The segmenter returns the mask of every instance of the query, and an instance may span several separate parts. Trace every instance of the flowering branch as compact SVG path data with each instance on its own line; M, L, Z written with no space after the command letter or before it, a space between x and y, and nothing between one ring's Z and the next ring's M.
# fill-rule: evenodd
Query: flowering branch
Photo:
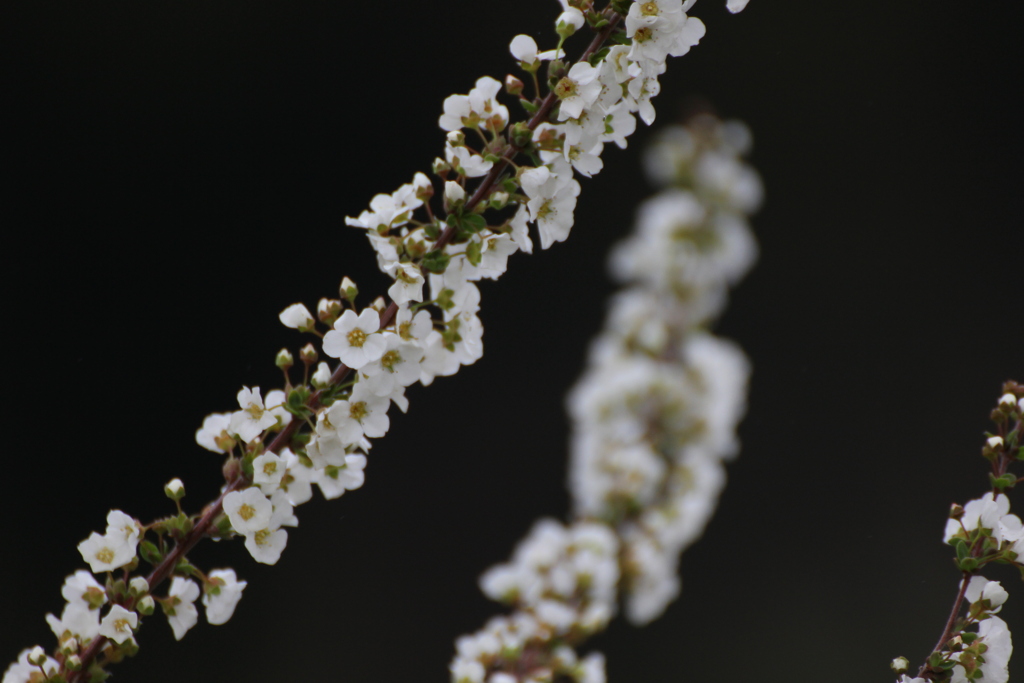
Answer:
M1018 516L1009 513L1010 503L1005 492L1017 485L1018 477L1010 472L1011 464L1024 459L1024 385L1008 380L991 416L997 431L989 434L980 454L991 462L990 491L981 498L962 506L953 504L943 540L955 549L957 565L961 572L961 580L952 609L938 641L914 679L905 675L910 662L902 656L894 660L891 667L902 676L898 683L953 682L982 680L986 683L1006 683L1008 679L1008 662L1013 645L1007 625L997 615L1008 596L998 581L988 581L980 572L988 564L1011 564L1017 566L1024 578L1024 526ZM966 615L960 616L965 600L969 606ZM978 626L977 631L967 631L971 626Z
M289 372L296 360L286 348L275 359L285 376L285 387L262 394L259 387L242 387L235 412L209 415L195 437L200 446L226 456L222 494L198 516L181 512L184 486L177 478L164 487L178 514L144 525L119 510L110 511L105 534L94 533L77 548L92 568L67 577L62 593L68 602L61 616L46 617L60 644L51 657L41 648L25 650L5 674L3 682L103 680L106 666L138 651L134 633L159 602L179 640L198 620L199 579L208 622L228 621L246 584L230 570L200 571L185 558L200 538L242 536L254 560L274 565L287 543L286 527L298 525L293 508L309 500L315 483L327 499L361 487L371 440L387 433L391 403L407 410L406 387L451 374L482 357L482 328L478 315L480 294L475 281L500 277L512 252L533 250L528 225L533 222L543 249L568 238L580 185L573 174L589 177L602 169L600 155L606 142L622 147L635 128L635 113L649 124L655 117L652 101L668 57L683 55L704 36L704 24L686 14L695 0L615 0L599 12L591 0L560 0L563 11L556 21L557 46L541 53L532 38L517 35L509 48L523 70L549 90L531 100L521 96L523 83L511 76L504 87L530 115L529 121L510 124L507 108L497 99L502 83L482 77L469 94L447 97L439 125L448 132L444 158L435 159L433 170L444 188L440 207L433 207L436 183L422 173L393 193L374 196L369 209L345 222L366 231L382 271L394 280L387 296L357 307L358 287L346 277L338 299L321 299L315 318L302 303L281 312L281 323L318 338L298 353L304 368L302 383L293 384ZM595 34L579 60L566 70L562 44L587 24ZM485 146L477 151L466 144L465 129L479 135ZM333 371L324 361L310 374L321 353L340 362ZM142 560L154 566L147 576L133 575ZM152 594L167 578L172 580L166 597ZM467 180L483 178L467 199ZM521 153L534 165L514 164ZM731 1L728 7L736 12L746 3ZM545 62L547 80L535 78ZM503 174L515 165L514 178ZM103 586L92 575L106 576Z

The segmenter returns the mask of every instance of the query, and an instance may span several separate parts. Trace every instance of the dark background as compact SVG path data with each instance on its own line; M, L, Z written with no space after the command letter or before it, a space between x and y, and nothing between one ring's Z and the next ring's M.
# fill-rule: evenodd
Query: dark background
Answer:
M980 496L987 483L979 445L1003 379L1023 380L1021 130L1021 4L1006 1L849 3L754 0L744 14L728 16L721 0L702 0L693 11L709 25L707 38L664 76L658 124L672 121L686 96L700 94L751 125L768 203L754 221L763 257L734 297L720 330L741 343L754 362L749 415L741 429L744 447L707 536L682 559L683 594L662 619L642 630L617 623L593 644L607 654L610 680L889 681L888 661L901 653L918 663L939 635L958 581L941 537L948 504ZM68 3L13 0L0 9L5 180L2 207L7 386L0 563L0 667L29 645L54 643L42 615L61 610L60 582L83 563L75 548L114 506L146 520L172 511L160 487L174 475L184 478L193 510L216 494L220 458L193 445L193 434L207 412L231 410L240 385L277 386L274 353L301 341L275 319L285 305L331 295L347 273L369 292L384 291L363 236L341 222L429 166L444 144L436 122L444 96L512 69L506 43L520 31L542 36L559 9L553 0L442 3L230 0ZM475 588L479 572L505 558L536 517L566 513L564 393L582 370L586 342L600 326L609 284L603 267L606 249L629 228L633 203L650 193L637 171L644 129L624 153L608 148L605 173L584 183L572 239L534 257L516 256L502 282L483 286L486 355L477 365L411 393L412 408L372 450L366 487L333 502L308 503L277 567L258 566L238 544L202 547L192 558L204 568L231 565L250 583L232 621L220 628L201 623L178 644L161 616L145 622L139 657L113 669L125 681L446 680L454 639L500 611ZM1012 596L1003 613L1019 639L1024 632L1024 595L1014 571L1000 573Z

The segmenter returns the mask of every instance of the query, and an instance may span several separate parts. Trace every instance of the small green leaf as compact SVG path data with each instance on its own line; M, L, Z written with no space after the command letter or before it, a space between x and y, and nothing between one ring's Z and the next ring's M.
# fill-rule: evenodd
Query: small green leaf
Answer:
M422 266L430 272L439 274L445 271L450 261L449 255L440 250L433 250L425 255L422 261Z
M519 103L528 114L534 114L538 111L539 107L533 103L528 100L524 99L520 99Z
M486 220L483 216L473 213L475 214L469 214L462 217L462 226L468 231L475 233L479 232L488 226Z
M143 560L150 564L155 565L162 561L163 557L156 545L149 541L142 541L139 546L139 552Z
M468 243L466 250L466 256L468 260L472 265L477 266L480 264L482 256L481 249L482 251L482 243L477 241L472 241Z

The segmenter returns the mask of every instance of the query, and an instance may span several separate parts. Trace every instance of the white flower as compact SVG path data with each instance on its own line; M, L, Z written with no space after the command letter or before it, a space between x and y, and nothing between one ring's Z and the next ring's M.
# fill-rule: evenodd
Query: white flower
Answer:
M536 43L533 38L527 35L521 34L514 37L510 44L510 51L513 57L524 64L531 65L538 60L537 56L538 48Z
M315 320L306 307L301 302L290 306L283 310L279 315L280 321L287 327L303 331L309 329L313 329L315 325Z
M104 588L95 579L92 574L84 570L79 570L67 577L61 591L62 596L70 603L80 604L84 606L97 606L107 603L107 598Z
M299 457L287 448L282 450L280 454L285 460L287 468L285 476L280 485L282 489L286 491L289 501L295 506L309 501L312 497L312 480L315 475L314 469L303 464Z
M101 620L100 629L100 635L104 636L117 643L121 644L132 638L132 632L138 625L138 615L134 612L130 611L119 605L114 605L105 617Z
M269 391L265 399L266 410L277 422L281 427L289 424L293 416L284 406L287 396L283 390L277 389Z
M448 141L445 151L446 162L458 173L470 177L478 177L486 175L493 166L493 162L484 160L482 156L473 153L464 146L454 146Z
M94 573L113 570L128 564L134 559L137 541L133 543L122 534L103 535L93 532L88 538L77 546L79 551Z
M395 282L388 290L388 295L396 304L401 305L412 301L419 302L423 299L422 291L424 280L422 273L418 267L410 263L392 262L385 270L386 274L393 278Z
M202 599L206 612L207 621L211 624L216 625L224 624L230 619L247 584L245 581L238 581L234 569L219 569L208 572L208 577L216 584L208 584Z
M82 602L69 602L65 606L60 619L51 614L46 614L46 620L51 629L58 639L62 639L66 636L78 638L80 642L85 642L99 635L100 625L98 609L91 609Z
M427 310L420 310L414 313L407 307L400 305L395 320L396 331L399 337L404 341L416 343L422 345L428 335L433 328L432 318Z
M367 390L376 396L385 397L389 396L398 388L404 388L416 382L420 375L419 364L424 354L423 349L418 345L404 341L397 335L388 335L386 350L379 360L363 367L361 371L366 377L365 381Z
M569 118L578 118L586 107L590 107L597 99L603 89L598 79L599 71L587 62L580 62L572 66L567 75L556 84L554 91L560 101L558 120L565 120Z
M37 683L41 680L40 676L44 674L48 677L54 676L59 670L60 666L57 661L47 656L41 666L29 661L29 656L36 660L32 649L24 649L19 654L17 661L9 666L3 676L2 683Z
M1008 594L998 581L990 581L982 576L973 576L965 592L966 599L972 604L984 599L990 602L991 612L995 613L1000 611L1001 607L1008 598Z
M279 560L281 554L287 543L287 534L286 530L267 527L253 533L246 535L245 546L255 560L261 563L273 565Z
M204 420L202 427L196 431L195 437L197 444L213 452L224 454L226 451L218 445L217 440L230 440L229 430L231 421L231 413L216 413L208 415Z
M1002 438L998 436L995 436L988 438L986 442L989 447L993 449L1002 448L1004 444L1004 442Z
M270 495L278 489L286 471L286 466L283 459L278 455L268 451L255 458L253 462L253 482L258 485L265 495Z
M223 510L228 516L234 530L240 534L248 535L264 528L269 524L273 510L271 502L257 487L251 487L241 491L232 491L224 497Z
M241 409L232 414L230 429L233 433L238 434L243 441L248 442L254 439L264 431L277 423L277 418L266 410L258 386L251 389L243 386L236 397Z
M445 181L444 194L445 206L449 208L453 207L464 202L465 198L465 190L460 184L454 181Z
M564 241L568 236L574 221L573 213L580 190L580 185L572 176L572 171L567 162L557 158L551 165L554 170L545 166L524 171L521 176L521 184L529 199L527 206L540 234L542 248L547 249L555 242Z
M737 13L743 10L748 4L749 0L727 0L727 9L732 13Z
M164 603L164 610L171 626L176 640L181 640L187 631L198 622L198 611L194 604L200 593L199 587L193 580L174 575L169 591L168 601Z
M358 489L363 485L365 478L364 470L367 462L366 456L361 454L353 454L345 457L345 463L342 467L330 466L319 472L316 482L324 496L328 500L340 497L345 491Z
M380 324L379 314L373 308L366 308L357 316L353 310L348 310L335 322L334 329L326 333L323 342L323 352L332 357L338 358L348 367L357 370L367 363L379 359L385 349L385 341L381 334L374 334L379 330Z

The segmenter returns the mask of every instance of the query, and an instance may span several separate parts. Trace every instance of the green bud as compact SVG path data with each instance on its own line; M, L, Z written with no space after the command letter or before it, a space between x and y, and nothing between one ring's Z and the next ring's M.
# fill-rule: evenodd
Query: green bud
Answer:
M444 177L451 169L451 167L445 160L438 157L433 161L432 168L432 174Z
M519 122L513 125L510 136L511 141L518 147L523 148L529 146L532 141L533 133L525 122Z
M514 96L517 96L521 94L524 88L524 84L521 80L510 74L506 76L504 86L507 93Z
M300 358L304 364L308 365L317 362L318 358L318 355L316 350L312 343L309 343L300 350Z
M143 616L149 616L155 611L155 599L150 595L146 595L136 603L136 611Z
M286 371L294 365L294 357L288 349L282 348L275 357L275 365L282 370Z
M148 582L144 577L138 576L131 579L128 585L129 595L136 597L147 594L150 589Z
M906 658L901 656L892 660L890 667L897 675L901 674L907 671L909 667L909 660Z
M65 660L65 667L72 671L79 671L81 668L81 660L78 654L69 654Z
M178 478L174 478L164 486L164 494L170 499L174 501L180 501L185 495L185 489L182 481Z

